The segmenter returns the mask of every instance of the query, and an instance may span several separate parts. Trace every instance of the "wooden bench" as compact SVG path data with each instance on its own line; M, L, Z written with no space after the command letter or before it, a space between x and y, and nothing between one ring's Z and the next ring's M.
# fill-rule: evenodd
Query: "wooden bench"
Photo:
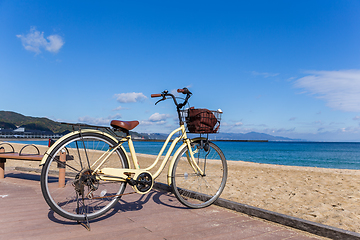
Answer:
M17 153L15 152L13 147L11 144L7 143L1 143L0 146L2 145L6 145L10 146L12 150L7 152L6 152L4 147L0 147L0 179L6 178L5 177L5 167L6 159L18 160L33 161L41 161L43 157L40 153L39 149L34 145L26 145ZM59 187L64 187L65 185L65 164L59 164L61 163L65 163L68 157L70 156L67 156L65 151L60 153L58 164L59 172ZM37 154L25 154L21 152L25 149L25 148L30 146L34 147L37 151Z

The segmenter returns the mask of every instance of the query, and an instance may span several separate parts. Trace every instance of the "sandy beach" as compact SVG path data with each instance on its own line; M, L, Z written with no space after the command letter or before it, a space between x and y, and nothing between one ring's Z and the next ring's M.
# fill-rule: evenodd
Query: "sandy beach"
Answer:
M360 194L360 183L358 180L360 177L360 170L351 170L329 169L306 167L297 167L254 163L239 161L228 161L228 178L225 190L222 194L221 198L292 216L355 232L360 232L360 208L359 204ZM12 160L7 160L5 168L12 169L19 166L34 168L39 168L39 162ZM149 166L155 157L144 154L139 154L138 156L141 167ZM166 168L156 181L165 182L167 170ZM20 150L23 144L13 144L16 152ZM42 155L46 151L47 147L41 145L39 148Z

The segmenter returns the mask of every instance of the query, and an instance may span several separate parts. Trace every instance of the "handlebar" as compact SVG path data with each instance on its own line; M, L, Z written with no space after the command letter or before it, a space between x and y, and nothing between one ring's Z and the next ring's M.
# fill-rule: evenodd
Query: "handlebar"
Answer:
M151 98L160 97L163 95L161 94L151 94Z
M186 94L186 96L183 103L177 103L176 97L172 94L170 93L166 90L164 91L160 94L151 94L152 99L153 98L158 97L162 97L162 99L158 100L155 104L155 105L160 102L166 100L168 96L172 98L177 108L177 111L180 124L181 125L183 124L181 119L181 115L180 111L187 103L192 94L187 88L182 88L184 89L177 89L177 92L180 93Z
M182 88L184 89L177 89L178 94L179 93L188 94L193 94L186 88Z
M177 89L177 92L180 93L186 94L186 95L185 99L183 103L177 103L176 97L172 94L170 93L166 90L164 91L160 94L151 94L151 97L154 98L158 97L162 97L162 99L161 99L155 103L155 105L161 101L166 100L168 96L172 98L174 102L174 103L177 107L177 110L179 110L184 106L187 104L188 100L192 94L187 88L182 88L184 89Z

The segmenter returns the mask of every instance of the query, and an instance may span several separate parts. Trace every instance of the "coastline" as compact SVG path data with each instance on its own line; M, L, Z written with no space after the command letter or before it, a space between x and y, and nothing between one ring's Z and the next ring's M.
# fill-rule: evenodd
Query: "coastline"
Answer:
M12 141L46 141L50 139L48 138L0 138L0 141L5 141L3 142ZM211 141L216 142L269 142L269 140L222 140L210 139ZM135 139L131 139L135 142L137 141L142 142L164 142L167 140L165 139L141 139L133 138ZM174 141L171 138L170 142ZM54 138L52 138L52 140L57 140Z
M360 208L358 204L360 197L360 182L356 180L360 177L360 170L354 170L308 167L301 167L267 164L239 161L228 161L228 178L227 183L221 198L280 213L295 217L355 232L360 232ZM39 168L39 162L11 160L6 161L6 168L22 167ZM144 168L150 165L156 157L146 154L138 154L138 158L140 165ZM167 165L160 176L155 180L161 182L166 183ZM47 149L46 146L37 145L42 155ZM13 144L15 151L19 151L24 144ZM159 162L155 169L161 164Z

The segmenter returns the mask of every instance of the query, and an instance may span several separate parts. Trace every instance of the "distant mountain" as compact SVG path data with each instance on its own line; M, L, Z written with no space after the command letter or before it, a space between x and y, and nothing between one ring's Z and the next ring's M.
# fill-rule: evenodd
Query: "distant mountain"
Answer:
M49 119L48 118L44 118L25 116L21 114L9 111L0 111L0 128L9 129L15 129L18 127L23 127L27 130L31 130L50 131L54 133L58 134L66 133L72 130L71 127ZM213 140L257 140L280 141L302 141L299 139L293 139L282 137L274 136L267 134L254 132L244 133L227 133L209 134L209 138ZM161 133L139 133L130 131L131 135L134 139L157 140L165 140L168 135ZM191 138L193 134L189 134L190 139Z
M253 132L242 134L244 133L225 133L209 134L209 139L214 140L256 140L275 141L304 141L300 139L293 139L284 137L274 136L268 134ZM144 139L151 139L164 140L166 139L168 135L167 134L157 133L140 133L139 135ZM199 135L197 134L188 134L188 138L192 138Z
M17 128L16 125L12 124L13 123L3 122L1 120L0 124L0 128L9 129L13 130Z
M63 133L67 131L71 130L71 127L49 119L48 118L44 118L25 116L21 114L9 111L0 111L0 128L11 129L15 129L18 127L24 127L25 129L32 130L50 131L54 133Z
M162 140L165 140L168 136L168 134L158 133L139 133L143 138L144 139Z
M222 140L259 140L278 141L303 141L300 139L293 139L284 137L274 136L268 134L255 132L249 132L249 133L242 134L244 133L223 133L213 134L211 137L211 139Z

